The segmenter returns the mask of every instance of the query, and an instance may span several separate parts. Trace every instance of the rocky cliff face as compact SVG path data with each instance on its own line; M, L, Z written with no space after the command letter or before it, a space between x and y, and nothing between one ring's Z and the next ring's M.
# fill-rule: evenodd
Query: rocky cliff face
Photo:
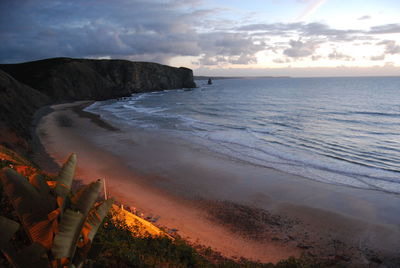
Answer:
M27 141L29 138L29 131L31 123L31 118L36 109L51 102L47 96L32 88L16 80L6 73L0 70L0 142L5 145L12 148L26 150L28 146Z
M19 151L28 151L28 146L27 142L30 138L30 127L33 113L40 107L51 103L78 100L100 100L128 96L133 93L195 87L192 70L185 68L178 68L147 62L133 62L122 60L97 60L62 58L56 58L17 64L0 64L0 143Z
M53 100L58 101L78 100L87 99L99 100L124 96L128 96L133 93L164 90L166 89L187 88L191 88L196 86L193 80L193 75L191 70L186 68L176 68L155 63L141 62L133 62L122 60L97 60L62 58L57 58L19 64L6 64L0 65L0 69L8 73L16 79L38 90L48 96Z

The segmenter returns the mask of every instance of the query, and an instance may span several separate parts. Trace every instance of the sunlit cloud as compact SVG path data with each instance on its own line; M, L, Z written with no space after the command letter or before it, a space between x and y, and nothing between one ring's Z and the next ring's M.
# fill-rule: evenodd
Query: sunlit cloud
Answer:
M298 67L310 66L317 67L352 66L382 66L391 62L397 67L400 62L400 21L378 23L373 13L359 14L352 19L355 23L345 27L335 27L324 21L305 20L323 5L329 5L332 1L316 0L297 0L308 6L302 14L302 20L295 22L270 21L266 19L252 20L250 15L246 20L235 20L231 13L227 17L223 7L214 8L202 0L188 0L184 1L172 0L121 0L111 5L108 0L98 0L94 7L91 2L80 0L68 2L47 0L35 1L0 1L0 62L18 62L58 56L93 58L119 58L132 60L151 61L167 64L177 64L196 69L203 67L227 69L233 68Z

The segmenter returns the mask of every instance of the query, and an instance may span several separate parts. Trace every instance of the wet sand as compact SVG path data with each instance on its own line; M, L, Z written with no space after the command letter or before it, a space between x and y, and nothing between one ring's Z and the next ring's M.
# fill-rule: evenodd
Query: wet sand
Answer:
M77 177L86 182L99 178L106 178L108 191L121 202L142 211L146 215L160 216L158 224L171 229L178 229L177 233L191 242L211 247L228 257L236 256L267 262L276 262L282 259L303 254L328 258L341 258L350 264L367 264L396 258L400 249L400 199L397 195L320 183L286 173L233 160L209 151L184 141L175 139L162 132L137 130L133 132L104 121L98 116L82 111L87 102L79 102L71 104L54 105L50 112L40 118L36 132L46 152L56 162L61 164L71 151L78 154ZM38 159L39 164L46 166L42 157Z

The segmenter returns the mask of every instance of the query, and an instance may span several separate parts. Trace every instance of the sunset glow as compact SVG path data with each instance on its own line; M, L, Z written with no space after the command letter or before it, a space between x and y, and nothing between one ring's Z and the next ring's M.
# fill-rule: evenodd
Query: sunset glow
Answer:
M355 75L398 75L400 67L400 4L394 0L343 1L321 0L267 0L236 1L218 0L184 0L131 1L125 0L112 5L109 1L75 1L67 4L62 1L41 0L18 3L6 0L1 3L1 25L11 25L2 28L0 32L3 42L0 48L0 62L18 62L60 56L108 59L113 58L156 62L178 66L185 66L193 69L196 75L211 75L216 72L221 75L251 75L250 70L255 70L254 75L271 75L318 76L320 72L313 72L311 68L332 68L326 74L335 76L349 74L338 70L342 68L351 68ZM291 68L303 68L302 72L293 75ZM353 68L368 68L367 73L359 72Z

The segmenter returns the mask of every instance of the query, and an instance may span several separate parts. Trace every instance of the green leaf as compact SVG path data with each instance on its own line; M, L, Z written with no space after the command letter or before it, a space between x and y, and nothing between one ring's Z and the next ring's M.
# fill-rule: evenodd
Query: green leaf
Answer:
M0 145L0 154L1 158L4 158L16 164L26 166L33 166L33 164L31 163L26 159L20 156L20 155L13 151L7 148L2 145Z
M90 212L85 223L85 226L89 225L90 226L90 230L88 236L89 240L92 241L97 231L105 217L108 213L114 201L113 197L104 201Z
M64 198L67 196L70 190L73 178L75 172L76 160L76 156L73 152L67 160L63 165L58 175L56 184L55 191L58 195Z
M78 247L73 262L78 267L82 267L85 259L86 259L94 237L104 218L107 214L114 201L113 199L109 199L105 201L91 209L82 228L81 234L82 240L78 243Z
M70 210L72 209L67 209L62 218L59 227L59 232L56 234L51 250L55 258L72 258L75 251L77 242L80 235L81 229L83 224L84 216L81 212Z
M41 195L49 195L51 190L44 178L43 175L39 174L36 174L31 177L30 177L29 181L37 190Z
M40 243L44 248L50 249L53 241L54 234L57 229L57 220L52 220L46 219L39 222L32 226L29 226L29 230L31 238L32 241Z
M13 236L18 229L20 225L16 222L12 220L6 218L2 216L0 216L0 249L2 249L8 242Z
M40 195L38 191L30 184L28 180L13 169L9 168L3 168L1 175L4 188L6 194L11 200L16 207L14 208L18 211L17 207L21 209L26 207L33 202L36 206L40 201ZM21 197L30 202L19 202Z
M94 203L97 199L99 195L102 185L102 181L100 180L95 181L97 182L93 182L86 186L81 189L71 200L75 207L85 215L87 215L87 214L92 207Z
M41 243L43 246L48 247L51 242L53 226L49 221L47 215L57 207L54 199L50 195L46 196L41 196L34 186L29 183L27 179L12 169L7 168L2 170L0 176L4 186L4 192L9 198L24 228L33 242Z

